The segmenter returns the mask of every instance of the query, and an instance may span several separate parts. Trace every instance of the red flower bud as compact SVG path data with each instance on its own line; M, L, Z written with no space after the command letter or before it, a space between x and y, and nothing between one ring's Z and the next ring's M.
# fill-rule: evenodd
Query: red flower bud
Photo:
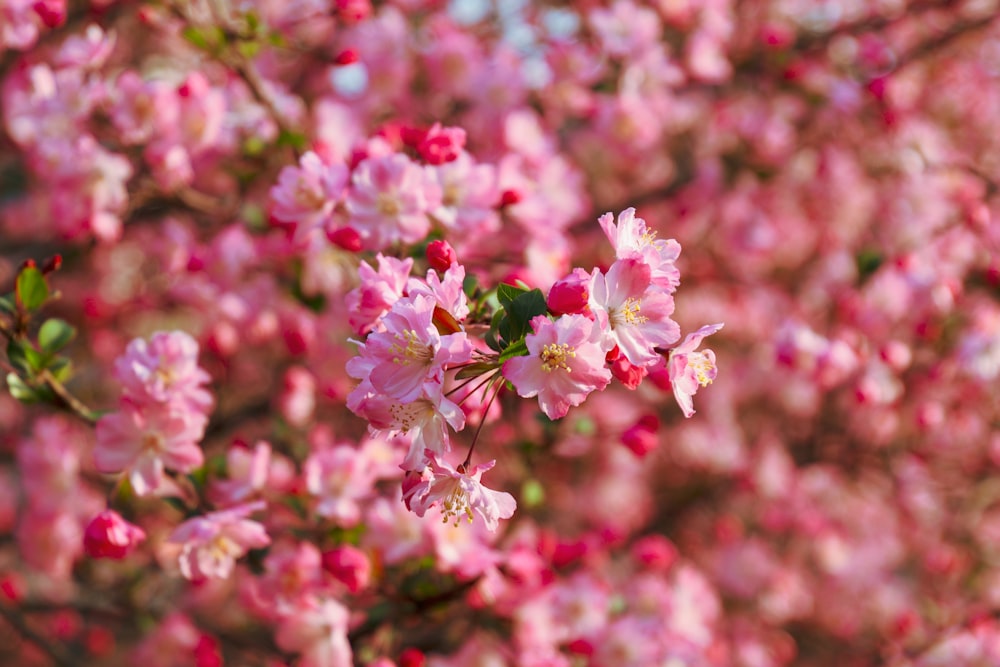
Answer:
M420 650L413 648L407 648L400 654L398 662L399 667L424 667L426 663L426 659L424 655Z
M84 538L84 547L87 554L94 558L103 558L122 559L132 551L139 543L145 539L145 534L143 530L122 518L118 513L111 510L105 510L93 518L86 528Z
M633 452L638 458L643 458L658 445L659 440L657 432L659 427L659 420L653 415L645 415L638 422L623 433L620 441Z
M426 256L431 268L443 274L448 268L457 263L457 256L455 251L451 245L445 240L434 240L429 243L426 250Z
M328 240L341 248L350 252L359 252L362 248L363 244L359 233L354 229L350 227L344 227L334 230L328 229L326 233Z
M357 52L353 49L345 49L338 54L334 59L334 64L341 66L352 64L358 62L359 56Z
M330 574L337 580L346 585L350 592L357 593L368 586L371 576L371 562L364 552L350 545L343 545L322 554L322 565L324 570Z
M589 290L590 274L580 268L575 268L570 274L554 283L550 289L546 301L549 311L555 315L572 314L589 314Z
M435 124L427 133L423 140L417 147L418 152L427 163L434 165L438 165L453 161L459 156L465 144L466 134L464 129L457 127L448 127L442 128L439 124Z

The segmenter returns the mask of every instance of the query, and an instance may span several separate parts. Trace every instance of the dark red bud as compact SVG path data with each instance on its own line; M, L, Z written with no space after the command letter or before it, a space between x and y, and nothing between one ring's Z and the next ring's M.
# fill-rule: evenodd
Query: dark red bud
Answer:
M434 240L429 243L426 250L426 256L430 267L440 273L444 273L453 265L457 263L457 255L453 247L446 240Z
M327 230L327 237L329 241L341 248L350 252L359 252L363 245L362 240L358 232L354 229L350 227L344 227L334 230Z
M348 48L340 52L334 59L334 64L341 66L352 64L359 61L359 54L353 49Z

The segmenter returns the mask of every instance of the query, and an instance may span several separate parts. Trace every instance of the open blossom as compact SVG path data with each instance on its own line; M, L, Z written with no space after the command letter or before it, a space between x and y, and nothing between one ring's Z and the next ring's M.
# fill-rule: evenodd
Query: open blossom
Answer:
M367 457L355 447L347 445L340 445L311 454L303 464L303 475L308 492L318 498L316 513L320 516L330 518L343 526L353 526L359 521L361 514L359 501L371 495L375 478L374 472Z
M180 331L165 332L161 331L153 334L148 342L141 338L134 339L128 346L124 354L115 361L115 377L124 387L124 396L140 405L149 402L162 404L175 403L181 408L196 412L207 413L213 403L211 393L203 387L210 379L208 373L198 366L198 342L187 333Z
M611 374L605 365L605 354L601 346L601 332L594 322L581 315L564 315L553 321L545 316L536 316L531 323L535 333L526 335L525 342L530 355L514 357L506 361L502 373L514 386L520 396L527 398L538 396L540 407L550 419L558 419L566 415L570 406L580 405L592 391L605 389L611 379Z
M497 529L499 519L511 518L516 508L516 500L508 493L495 491L487 488L480 481L482 474L495 466L495 460L475 466L467 471L461 465L457 470L445 461L439 459L435 453L427 451L429 473L423 480L405 490L404 500L410 509L422 517L429 508L440 502L440 508L444 521L454 520L456 526L463 515L471 522L477 513L491 532Z
M616 261L605 275L595 268L590 287L590 307L604 333L604 349L610 351L616 345L629 362L638 366L653 365L661 357L653 348L669 346L678 340L680 335L679 325L670 318L674 309L674 301L672 296L651 284L651 268L635 257Z
M441 382L446 365L466 362L471 358L472 348L464 331L441 336L432 320L436 303L429 297L418 295L414 298L397 301L383 320L385 331L372 333L361 347L361 354L348 362L347 371L353 377L360 379L368 378L375 389L403 402L411 402L420 396L424 383L428 381Z
M408 437L410 442L409 452L401 465L406 470L423 470L426 462L424 453L427 449L442 455L450 449L448 427L458 432L465 426L465 414L459 406L444 396L441 383L424 382L423 393L416 400L406 403L375 391L368 380L363 382L348 399L348 407L356 414L368 420L372 431L385 431L387 436L403 435Z
M309 151L300 158L299 166L284 166L278 178L278 184L271 188L270 195L274 205L272 211L274 217L284 223L296 225L295 232L296 241L304 239L309 230L323 226L329 221L337 204L341 199L347 184L348 172L345 164L325 164L315 152Z
M97 443L94 450L94 460L97 470L104 473L126 472L136 494L142 496L154 493L165 484L164 471L168 469L183 473L189 472L202 465L204 457L198 443L204 435L205 419L198 413L168 410L154 404L140 407L125 402L121 410L101 417L96 426Z
M275 638L278 645L282 650L302 654L298 663L302 667L353 667L352 650L347 634L350 615L348 609L332 598L312 599L306 598L292 613L287 615L280 621Z
M628 208L619 214L616 225L611 212L605 213L598 221L616 252L616 258L621 259L638 256L651 268L650 282L670 292L674 291L680 283L680 273L675 264L681 249L679 243L673 239L665 240L656 238L656 232L648 228L644 220L635 216L635 208Z
M360 234L370 248L376 249L383 248L398 242L415 243L425 238L430 230L430 220L427 214L441 203L441 189L431 171L415 163L403 154L392 154L384 157L371 157L362 161L355 170L347 200L350 223Z
M270 539L263 525L247 518L251 513L264 509L266 505L262 500L189 519L176 528L169 538L170 542L183 545L179 560L181 572L185 578L196 581L212 578L226 579L230 575L237 559L243 556L250 549L261 548L270 544Z
M717 332L723 327L722 323L704 326L686 337L684 341L670 352L668 363L668 371L675 397L685 416L690 417L695 413L692 397L700 387L711 383L717 375L714 352L710 349L696 351L704 338Z
M399 259L385 256L380 253L376 256L377 270L362 260L358 268L360 285L346 295L345 302L349 312L349 322L356 333L365 334L374 329L380 328L380 320L387 313L394 303L404 295L413 262L413 258Z

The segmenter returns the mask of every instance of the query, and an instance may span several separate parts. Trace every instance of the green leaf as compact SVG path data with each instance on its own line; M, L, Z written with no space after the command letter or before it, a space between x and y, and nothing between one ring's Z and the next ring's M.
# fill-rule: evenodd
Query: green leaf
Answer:
M39 400L39 396L33 388L22 380L16 373L8 373L6 379L8 388L12 396L17 400L23 403L34 403Z
M521 356L525 356L529 354L524 338L520 338L506 347L500 355L499 360L502 362L514 357Z
M528 290L520 287L502 283L497 288L497 299L505 309L509 309L510 304L519 296L528 292Z
M508 313L510 323L509 334L504 338L509 341L514 341L523 337L531 331L530 320L539 315L545 315L548 311L544 296L539 288L530 291L526 291L515 298L510 305L505 307Z
M43 323L39 331L38 338L38 342L43 352L50 354L56 353L64 347L73 339L76 334L75 328L59 318L52 318Z
M12 365L18 370L27 375L32 375L41 370L45 366L43 357L28 341L12 339L8 343L6 350L7 356Z
M36 267L28 267L21 271L17 278L16 285L17 298L25 309L34 310L42 306L49 296L49 289L43 274Z
M491 362L479 362L463 368L456 373L455 378L457 380L467 379L483 375L498 367L496 364Z
M290 131L286 130L282 130L277 140L278 147L287 146L299 151L303 150L306 146L307 138L303 133Z
M260 42L252 41L241 41L237 43L237 50L245 59L251 59L259 53L261 46Z
M49 371L58 382L66 384L72 376L72 364L69 358L63 357L57 357L47 365Z
M16 314L16 302L14 293L10 293L0 297L0 310L9 314L12 315Z
M202 30L194 26L188 26L183 29L182 34L183 38L198 49L207 50L209 46L206 36Z
M541 505L545 499L545 493L544 488L537 479L526 479L522 485L521 492L521 502L526 507L535 507Z

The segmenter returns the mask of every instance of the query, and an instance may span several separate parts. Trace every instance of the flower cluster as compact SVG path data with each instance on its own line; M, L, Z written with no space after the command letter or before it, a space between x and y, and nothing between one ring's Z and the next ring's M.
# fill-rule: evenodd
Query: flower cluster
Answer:
M659 240L632 208L622 211L616 224L610 212L599 220L617 258L607 271L576 269L551 287L547 299L537 290L502 284L495 291L496 304L489 318L489 329L481 341L468 337L476 316L489 309L478 285L471 294L478 297L470 310L465 270L448 244L434 241L427 249L428 261L444 269L442 276L432 267L424 279L409 277L413 262L377 255L378 270L361 262L361 285L347 295L356 333L368 335L358 344L358 355L347 362L347 374L361 381L346 399L351 410L368 421L371 432L407 438L409 448L401 469L416 476L405 479L403 497L409 508L422 517L429 506L440 503L446 518L480 515L491 531L497 528L497 518L510 518L516 506L512 497L483 487L479 478L495 461L470 468L475 436L463 463L454 468L444 459L451 450L451 432L463 430L468 415L461 405L479 390L489 406L507 381L521 398L537 398L540 408L552 421L565 417L571 407L581 405L591 392L605 389L616 376L634 390L651 368L667 366L670 383L686 417L693 415L691 395L716 377L714 353L694 351L704 337L722 328L721 324L704 327L675 349L669 347L680 338L680 327L671 317L680 274L675 264L681 248L676 241ZM449 397L462 392L457 404Z
M95 467L102 473L124 473L136 493L141 496L173 491L175 487L164 474L168 470L186 474L202 465L204 458L200 445L214 400L204 385L211 379L198 364L198 344L189 334L176 331L154 333L149 340L135 339L129 345L124 355L115 362L114 376L123 386L118 410L102 417L97 424L97 442L94 452Z

